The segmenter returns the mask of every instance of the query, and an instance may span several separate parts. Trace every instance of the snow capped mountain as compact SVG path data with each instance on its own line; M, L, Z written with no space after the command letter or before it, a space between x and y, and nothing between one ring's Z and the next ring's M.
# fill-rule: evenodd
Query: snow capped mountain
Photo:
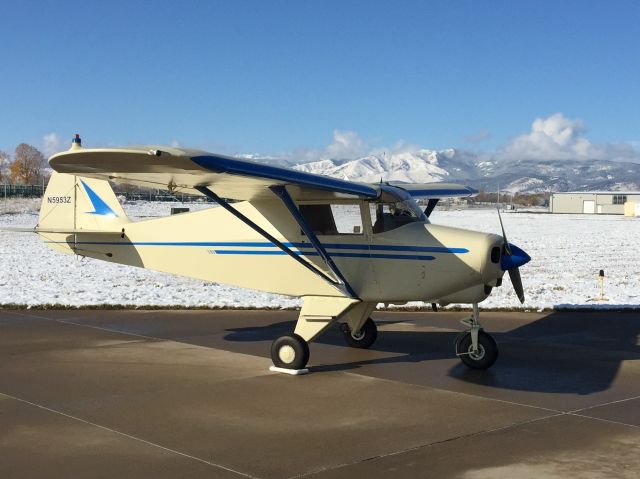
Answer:
M428 150L420 150L415 152L405 152L389 155L370 155L354 160L324 160L296 165L295 169L302 171L321 174L354 181L370 182L389 181L420 182L434 182L447 180L451 174L439 165L440 152Z
M484 169L482 177L470 177L466 180L473 186L494 189L499 184L501 190L512 192L532 193L536 192L555 191L606 190L618 191L623 190L640 190L640 164L599 160L582 161L578 160L558 160L546 161L523 160L519 161L503 161L496 164L490 170ZM486 184L490 177L492 182Z
M454 181L490 191L498 190L525 193L578 190L640 190L640 164L599 160L584 161L574 160L537 161L533 160L510 161L454 149L436 150L421 149L387 154L372 154L356 159L328 159L298 164L293 167L297 170L351 180L372 183L384 181L425 182Z

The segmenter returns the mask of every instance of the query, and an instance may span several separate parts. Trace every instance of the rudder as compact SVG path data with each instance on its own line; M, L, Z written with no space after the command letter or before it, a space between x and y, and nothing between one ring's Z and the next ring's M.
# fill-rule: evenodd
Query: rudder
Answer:
M99 232L112 233L121 231L125 224L130 222L115 195L109 181L53 172L50 179L42 201L39 217L38 228L46 238L51 246L60 251L73 252L69 235L82 232L93 233Z

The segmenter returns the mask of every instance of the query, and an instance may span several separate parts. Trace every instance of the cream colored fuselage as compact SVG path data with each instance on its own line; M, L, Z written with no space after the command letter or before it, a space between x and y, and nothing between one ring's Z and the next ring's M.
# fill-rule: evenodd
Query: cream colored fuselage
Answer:
M291 296L345 296L342 291L294 260L242 222L219 206L200 211L135 222L118 223L114 230L122 228L122 234L106 233L75 234L49 233L42 238L54 249L97 259ZM401 303L414 300L434 302L479 302L488 296L486 285L493 286L503 274L499 264L490 260L491 249L502 245L502 237L494 235L431 224L427 222L414 222L385 233L373 234L366 200L360 204L363 226L361 234L318 236L321 242L359 298L365 302ZM276 238L290 246L318 268L331 275L325 264L302 233L298 224L280 201L274 200L234 203L235 208Z

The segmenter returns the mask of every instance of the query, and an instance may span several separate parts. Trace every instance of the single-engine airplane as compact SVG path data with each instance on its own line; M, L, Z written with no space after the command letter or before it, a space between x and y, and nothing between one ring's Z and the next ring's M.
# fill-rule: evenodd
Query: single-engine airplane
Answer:
M455 353L469 368L486 369L496 361L499 351L493 338L480 327L478 305L502 282L503 272L508 271L519 300L525 301L519 268L531 259L523 250L508 242L502 226L502 236L431 224L428 218L440 198L471 196L477 192L471 188L449 183L418 184L383 182L376 184L357 183L195 150L158 146L95 149L83 148L78 134L69 150L50 157L53 172L43 199L38 225L34 229L52 250L301 298L303 302L294 332L275 339L270 350L274 366L290 370L303 370L309 361L309 343L337 320L348 346L368 349L376 340L377 328L370 316L378 303L401 304L415 300L436 304L462 303L473 304L473 314L463 322L469 328L456 339ZM120 182L207 196L221 207L134 222L127 218L109 182ZM415 199L429 199L424 212Z

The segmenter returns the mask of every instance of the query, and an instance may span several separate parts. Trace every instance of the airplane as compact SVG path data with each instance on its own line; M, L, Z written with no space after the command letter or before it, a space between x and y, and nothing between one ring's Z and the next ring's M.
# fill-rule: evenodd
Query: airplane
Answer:
M294 331L273 340L270 355L276 370L284 372L308 371L309 344L331 325L338 322L348 347L369 349L377 339L377 328L370 316L378 304L403 304L411 300L431 303L434 308L452 303L472 304L472 315L463 321L467 329L455 340L455 353L470 369L488 369L498 358L497 342L480 325L478 304L487 298L508 272L519 300L524 303L524 292L518 268L532 259L521 249L507 241L501 217L502 236L433 224L428 219L440 199L472 196L478 192L468 187L447 183L418 184L382 181L374 184L353 182L196 150L164 146L152 146L92 149L83 147L78 134L69 150L54 155L48 160L53 171L44 195L37 227L27 230L37 232L51 249L61 252L274 293L302 298L302 305ZM184 193L203 195L219 205L203 210L138 221L129 221L109 182L120 182ZM424 210L417 204L417 199L429 200Z

